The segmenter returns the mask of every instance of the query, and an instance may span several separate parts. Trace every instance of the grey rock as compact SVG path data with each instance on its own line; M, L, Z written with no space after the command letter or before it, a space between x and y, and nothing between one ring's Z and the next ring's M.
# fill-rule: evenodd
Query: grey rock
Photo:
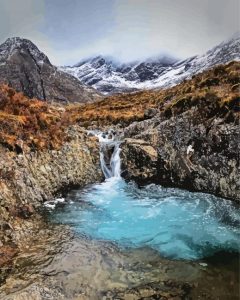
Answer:
M158 112L158 110L153 108L149 108L145 110L144 113L144 117L147 118L151 118L155 116Z
M4 244L9 238L13 241L17 244L20 242L14 229L13 223L17 220L31 220L43 203L45 201L54 199L63 189L72 186L81 186L103 180L103 176L101 170L99 156L99 146L96 138L87 136L86 132L78 126L74 126L68 130L69 141L58 150L51 151L47 150L27 153L20 155L9 152L5 147L0 147L0 210L0 218L1 222L0 227L0 241ZM10 231L9 237L6 235L6 231ZM8 224L3 226L2 224Z
M121 153L125 172L123 174L126 178L136 180L142 182L154 181L163 185L179 187L197 191L212 193L219 196L235 200L240 202L239 158L240 146L237 138L240 133L239 121L235 120L228 122L218 116L210 120L199 118L199 111L195 107L181 114L167 119L160 114L151 119L132 124L124 130L125 141L122 146L122 151ZM157 153L157 157L149 155L145 150L147 146L153 148ZM193 140L193 151L192 155L187 155L187 149ZM208 109L207 104L204 109Z
M27 96L31 98L35 97L42 100L61 102L65 103L70 102L81 102L83 103L95 101L101 98L101 94L90 87L83 84L74 77L61 71L56 67L51 64L47 56L43 53L29 40L18 38L9 38L0 47L0 83L5 83L12 87L16 90L22 92Z

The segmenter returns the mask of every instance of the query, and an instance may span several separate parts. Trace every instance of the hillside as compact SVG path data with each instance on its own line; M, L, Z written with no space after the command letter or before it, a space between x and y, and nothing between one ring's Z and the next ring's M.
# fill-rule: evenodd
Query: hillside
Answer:
M70 126L76 124L89 128L101 128L108 126L126 127L135 121L140 121L151 118L160 113L163 117L167 119L182 113L194 107L199 107L209 113L209 119L220 116L230 121L236 121L239 114L239 77L240 63L236 62L232 62L227 65L218 66L210 70L197 75L192 79L174 87L165 90L155 91L145 91L108 97L94 103L84 104L72 104L62 106L58 104L51 104L35 99L30 99L22 94L17 92L5 85L0 86L0 143L13 150L24 145L31 150L45 148L51 149L59 147L64 140L65 136L64 132Z
M53 148L60 144L59 138L64 139L63 128L64 121L62 117L62 109L50 105L40 100L28 98L21 93L17 93L12 89L5 85L0 87L0 143L10 149L22 152L23 150L29 147L32 149L45 148L47 143L49 148Z
M237 113L239 100L239 78L240 62L233 62L226 65L221 65L197 75L193 79L186 81L174 87L158 91L145 91L108 97L95 103L79 106L69 107L68 110L78 123L84 126L104 126L113 124L125 126L135 121L140 121L151 117L158 112L164 114L168 117L175 115L197 105L209 106L210 111L214 105L216 110L211 114L226 114Z
M47 56L43 53L29 40L16 37L7 39L0 47L0 83L5 83L12 87L17 91L22 92L27 96L31 98L35 97L42 100L52 101L64 103L73 102L78 102L82 103L91 102L101 98L100 94L92 88L83 84L73 76L60 71L56 67L52 65Z

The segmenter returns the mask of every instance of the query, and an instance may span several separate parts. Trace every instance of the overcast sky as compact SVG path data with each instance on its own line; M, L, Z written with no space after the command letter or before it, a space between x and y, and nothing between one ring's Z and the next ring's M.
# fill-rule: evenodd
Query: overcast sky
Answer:
M18 36L30 39L44 52L48 55L52 63L58 65L75 64L83 58L98 54L110 55L124 61L129 61L159 55L163 53L169 53L179 58L185 58L197 54L201 54L222 41L227 39L239 30L239 0L0 0L0 44L8 37Z

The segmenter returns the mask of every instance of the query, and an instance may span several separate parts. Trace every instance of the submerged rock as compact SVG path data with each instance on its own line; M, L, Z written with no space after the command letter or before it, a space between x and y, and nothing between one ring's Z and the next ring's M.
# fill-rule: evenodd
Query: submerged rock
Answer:
M111 300L116 299L129 299L133 300L144 299L152 299L152 300L156 299L177 300L191 299L189 295L192 288L191 284L185 283L177 282L169 281L156 282L138 286L134 288L123 290L125 289L117 289L113 291L109 291L104 294L102 299L107 300L107 299Z
M221 299L222 294L227 299L237 299L238 291L238 276L239 268L237 263L238 257L231 254L227 264L219 254L207 261L208 267L201 267L198 262L194 262L174 260L169 260L161 257L158 252L148 247L124 250L117 247L111 243L75 236L64 226L54 226L39 222L33 231L33 235L27 237L26 241L28 246L23 249L16 258L14 264L14 269L8 278L5 284L0 287L0 298L4 300L16 300L37 299L42 300L51 299L86 300L91 299L95 300L102 299L186 299Z

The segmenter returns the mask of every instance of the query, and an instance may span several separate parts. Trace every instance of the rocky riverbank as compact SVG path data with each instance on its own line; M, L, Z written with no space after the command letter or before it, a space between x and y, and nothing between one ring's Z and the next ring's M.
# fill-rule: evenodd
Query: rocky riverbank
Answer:
M221 66L214 69L210 75L206 73L178 87L178 93L166 92L165 102L160 104L158 109L149 109L144 112L148 119L138 122L134 122L124 129L121 137L126 139L122 146L123 174L127 179L133 179L141 183L148 182L156 182L163 185L179 187L191 190L211 193L216 195L234 200L240 201L239 160L239 138L240 134L239 117L239 103L240 99L238 90L237 77L238 64L231 64L225 68Z
M45 150L27 153L18 154L8 150L1 146L0 151L0 172L1 176L0 181L1 192L0 197L0 213L1 219L0 224L1 228L0 235L0 265L3 275L6 273L3 267L11 263L13 257L23 245L27 238L27 236L32 234L32 231L41 220L37 213L44 201L51 200L55 198L64 188L71 186L81 186L102 180L102 176L99 159L99 150L98 141L93 137L88 137L85 131L77 126L71 126L67 131L68 142L64 143L59 150Z
M128 179L133 179L141 183L154 182L169 186L181 187L185 189L210 193L235 200L240 202L240 184L238 180L239 172L239 159L238 161L239 147L238 138L240 133L237 119L225 120L221 117L211 118L201 118L209 109L210 101L205 97L206 103L199 107L195 107L178 115L167 119L159 114L152 119L130 125L124 132L125 141L122 147L122 153L124 177Z

